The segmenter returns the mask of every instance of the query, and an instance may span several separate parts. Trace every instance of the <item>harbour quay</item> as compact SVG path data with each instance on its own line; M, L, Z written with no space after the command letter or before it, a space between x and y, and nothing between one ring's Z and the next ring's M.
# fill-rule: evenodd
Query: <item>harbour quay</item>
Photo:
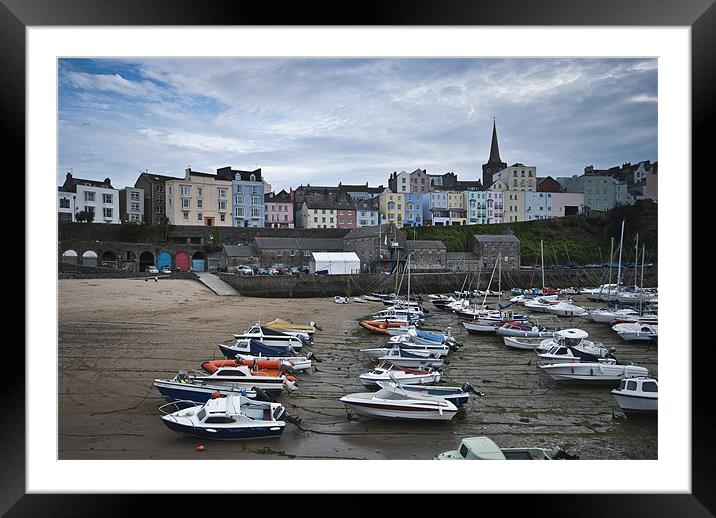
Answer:
M375 364L359 350L384 346L387 338L367 332L357 324L385 306L378 302L335 304L333 297L287 298L233 296L219 298L203 284L191 279L160 278L157 282L145 282L145 278L87 278L58 280L59 459L432 459L436 454L453 449L464 437L487 436L502 447L560 447L585 459L657 459L657 420L624 418L608 388L558 384L538 368L534 352L509 349L494 335L468 335L455 313L442 312L425 304L430 310L425 326L446 329L464 346L449 355L449 364L444 367L444 383L458 385L468 382L484 395L470 397L464 418L441 423L372 419L350 413L339 399L347 394L366 391L358 378ZM276 318L298 323L317 322L321 327L309 349L321 360L297 379L295 391L277 397L289 413L301 419L295 424L288 423L282 437L244 441L207 441L174 433L161 423L158 408L166 402L152 385L155 379L175 376L179 370L199 370L203 361L221 357L217 347L256 322L268 322ZM560 318L564 327L578 327L588 332L590 340L615 348L620 360L641 365L658 376L657 346L650 342L624 342L609 326L577 318ZM571 298L585 308L601 307L580 294Z

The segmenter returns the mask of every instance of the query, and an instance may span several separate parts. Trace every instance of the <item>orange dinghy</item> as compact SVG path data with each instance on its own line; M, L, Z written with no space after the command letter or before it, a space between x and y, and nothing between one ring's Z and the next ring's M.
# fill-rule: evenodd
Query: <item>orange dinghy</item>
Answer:
M235 367L244 366L249 367L252 375L271 377L276 377L283 376L290 381L296 381L297 377L290 375L285 375L286 364L279 360L213 360L202 363L201 368L213 375L220 367Z
M362 327L373 333L380 334L388 334L388 328L402 327L406 325L403 323L380 321L373 321L367 320L365 321L360 321L359 324Z

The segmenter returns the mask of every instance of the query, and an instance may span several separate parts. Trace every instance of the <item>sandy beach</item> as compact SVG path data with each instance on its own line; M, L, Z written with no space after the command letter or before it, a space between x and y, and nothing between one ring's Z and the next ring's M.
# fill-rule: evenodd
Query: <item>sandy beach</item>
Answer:
M372 365L358 349L381 346L387 340L360 329L358 320L383 306L377 303L336 305L331 299L274 299L218 296L194 280L95 279L89 280L58 280L59 300L58 366L59 370L59 459L197 459L201 458L278 459L429 459L442 451L453 449L463 436L488 435L500 446L562 447L584 459L657 459L657 421L620 418L619 409L606 387L559 386L537 368L534 353L507 349L499 337L467 335L456 316L429 308L433 315L425 324L432 327L452 327L453 334L466 345L450 355L444 371L446 382L460 384L467 380L486 396L471 398L466 419L438 423L392 422L348 415L339 398L348 393L366 391L357 378ZM280 396L279 401L303 420L298 426L289 423L279 439L215 442L180 436L163 426L157 409L165 401L152 385L154 378L171 378L181 369L199 369L201 362L219 356L217 345L259 320L267 322L277 317L302 324L314 320L322 326L310 348L323 362L315 364L315 371L299 374L298 391ZM563 319L564 326L587 329L592 340L616 347L619 360L636 362L657 375L657 346L623 341L605 324L595 324L576 319ZM207 445L204 452L195 451L198 443Z

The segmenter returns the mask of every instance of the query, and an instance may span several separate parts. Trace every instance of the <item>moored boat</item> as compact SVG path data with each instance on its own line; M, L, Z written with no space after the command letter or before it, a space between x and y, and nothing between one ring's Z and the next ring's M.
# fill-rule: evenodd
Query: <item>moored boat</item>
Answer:
M658 382L656 378L646 377L636 377L626 380L622 380L619 388L611 391L611 393L624 414L628 416L653 416L657 414L658 410Z
M340 398L343 403L354 412L361 415L379 418L442 421L452 420L458 412L458 407L444 398L415 392L409 393L398 383L390 383L381 387L375 392L349 394Z
M637 365L619 364L615 361L606 361L604 362L575 362L548 364L539 366L543 371L549 375L556 381L564 383L607 384L616 384L625 378L631 378L641 376L649 376L649 371L645 368Z
M285 408L279 403L257 401L241 396L230 396L209 399L205 404L197 405L193 402L171 402L160 407L162 421L170 429L181 434L209 439L226 440L279 437L285 428L285 422L280 420L285 415Z
M436 460L544 460L575 459L579 457L572 455L557 447L551 450L542 448L501 448L489 438L485 436L473 437L463 438L459 444L458 449L444 452L435 457Z
M182 401L191 401L197 404L202 404L211 399L212 395L218 392L222 396L236 395L242 395L249 398L256 398L258 392L253 388L241 387L239 386L235 387L207 382L201 382L190 377L186 371L180 371L174 378L168 379L155 379L153 385L162 395L167 402Z
M396 366L389 362L382 362L371 371L360 375L359 378L362 384L367 387L376 387L378 381L388 381L396 379L403 385L410 384L426 385L439 382L441 378L440 372L431 368L423 369L419 369Z

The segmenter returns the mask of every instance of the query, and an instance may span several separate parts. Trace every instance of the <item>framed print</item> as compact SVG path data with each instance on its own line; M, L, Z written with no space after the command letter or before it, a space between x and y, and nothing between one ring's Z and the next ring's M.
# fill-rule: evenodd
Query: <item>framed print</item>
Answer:
M637 514L707 516L714 512L713 416L709 395L706 347L693 347L691 208L692 169L708 164L706 139L712 126L716 11L712 1L573 4L457 2L372 5L350 19L311 7L277 9L250 1L207 7L198 2L133 4L2 0L3 109L7 148L25 164L27 329L24 360L9 372L2 508L11 515L57 514L72 506L88 516L130 506L137 493L292 493L521 494L517 501L539 515L617 515ZM490 291L499 285L491 315L501 325L521 320L516 300L502 305L504 289L540 285L544 296L550 281L611 287L612 277L643 299L651 282L662 290L662 347L618 340L619 369L643 370L662 384L661 420L625 420L609 390L565 388L548 376L549 364L472 334L469 320L434 313L414 340L460 340L444 370L422 369L447 375L450 384L477 381L464 424L430 423L413 427L369 419L410 394L395 380L378 404L360 397L361 349L382 347L391 331L412 324L411 294L457 295L476 282L484 312ZM586 222L622 205L653 208L627 221L627 240L614 219L579 241L575 229L519 233L557 212ZM450 463L434 461L442 452L494 447L499 455L556 454L555 445L580 452L578 461L551 463ZM618 336L571 313L588 297L578 289L555 330L529 328L536 333L587 328L594 349ZM183 408L188 381L213 387L199 407L216 406L225 427L202 424L208 413ZM386 315L376 294L402 294L407 284L407 309ZM232 325L243 328L216 358L197 344L218 342ZM239 430L257 441L212 441L212 433L233 434L237 416L252 422ZM300 375L297 350L311 350L315 336L312 377ZM216 378L229 366L254 380L246 386ZM299 396L271 397L268 377ZM588 375L608 371L611 360L600 358ZM203 375L182 364L182 353L203 367ZM164 402L158 381L179 391ZM662 199L657 200L657 163L662 171ZM508 236L480 231L481 223ZM629 226L640 217L638 238ZM266 433L285 434L270 443Z

